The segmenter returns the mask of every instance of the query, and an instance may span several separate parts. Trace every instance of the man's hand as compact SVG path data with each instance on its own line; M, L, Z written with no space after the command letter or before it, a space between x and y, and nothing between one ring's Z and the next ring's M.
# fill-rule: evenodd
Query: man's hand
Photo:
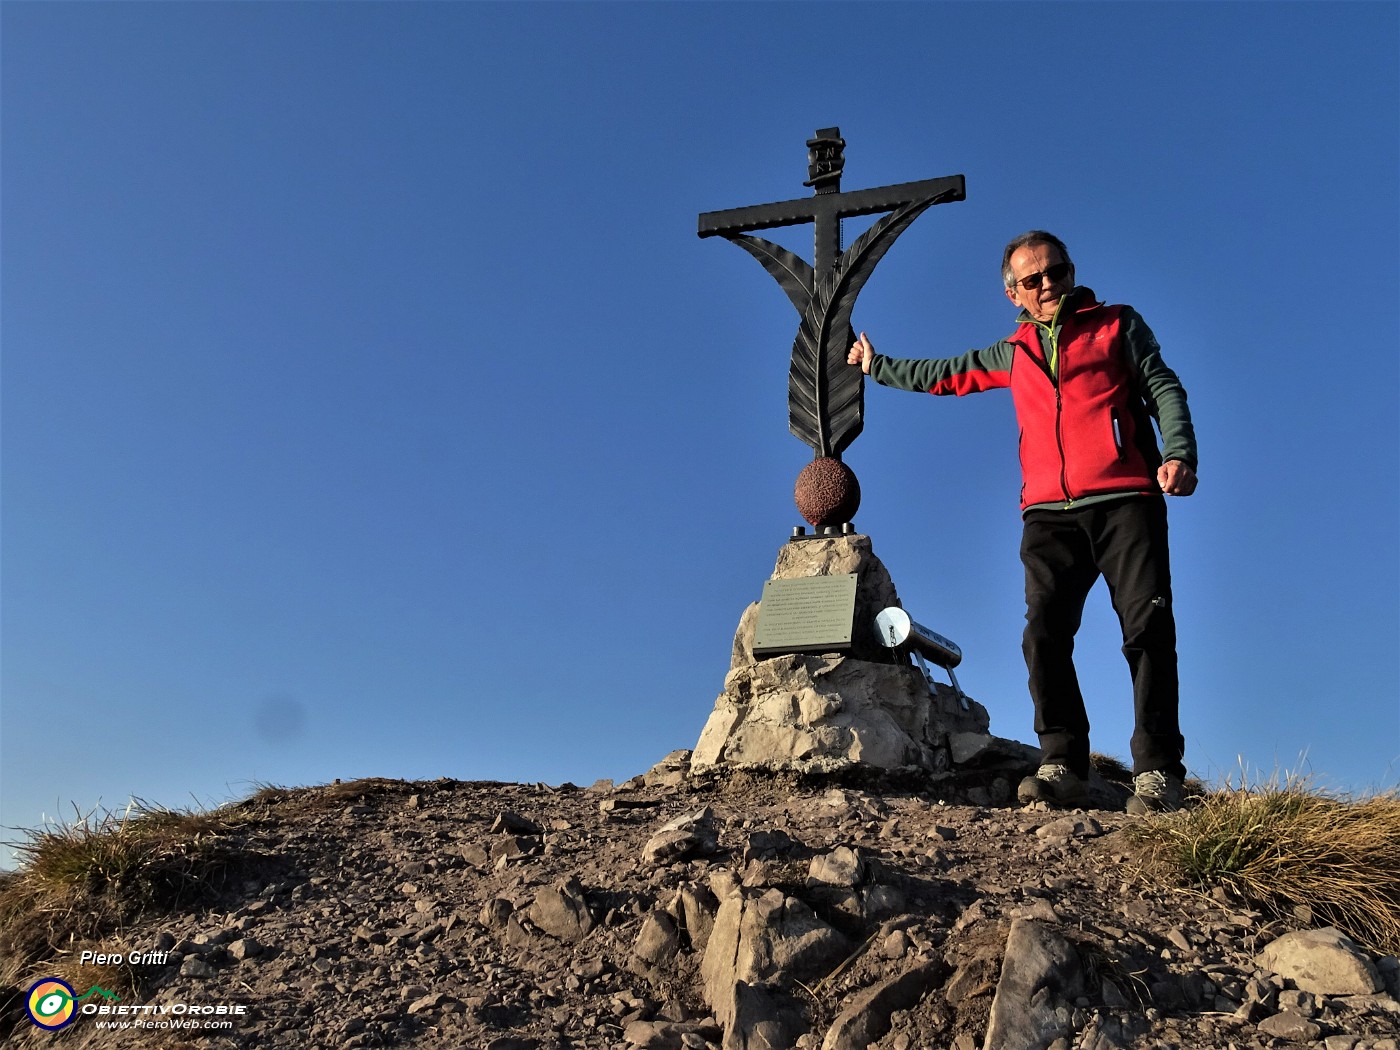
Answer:
M1171 460L1161 465L1157 473L1158 484L1164 494L1175 496L1190 496L1197 488L1197 476L1190 466L1179 460Z
M854 366L859 364L864 374L869 375L872 361L874 354L874 350L865 333L861 332L856 342L852 344L848 356L848 364Z

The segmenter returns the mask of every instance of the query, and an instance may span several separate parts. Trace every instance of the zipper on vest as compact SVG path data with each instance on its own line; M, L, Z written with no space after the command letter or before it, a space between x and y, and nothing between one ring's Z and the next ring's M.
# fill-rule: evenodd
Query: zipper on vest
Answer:
M1061 486L1067 505L1073 505L1074 499L1069 492L1066 473L1066 460L1064 448L1062 428L1062 398L1057 375L1051 372L1047 361L1037 359L1024 342L1012 340L1013 344L1019 348L1032 363L1047 379L1051 384L1055 394L1056 409L1055 420L1055 433L1060 462L1060 478ZM1024 497L1025 482L1023 478L1022 492ZM1042 340L1042 352L1044 352L1044 344Z
M1060 478L1062 490L1068 506L1073 506L1074 499L1069 490L1067 478L1067 459L1064 446L1062 426L1062 395L1059 381L1061 360L1059 342L1052 327L1045 325L1044 330L1050 344L1050 350L1047 354L1047 366L1053 364L1049 369L1051 380L1055 390L1056 410L1056 419L1055 424L1057 444L1060 460ZM1043 339L1041 347L1044 351L1045 344ZM1057 306L1056 318L1060 310Z
M1067 503L1072 505L1074 500L1069 491L1066 472L1067 468L1062 429L1062 396L1057 384L1055 388L1056 402L1056 418L1055 425L1057 444L1060 460L1060 479L1063 492Z

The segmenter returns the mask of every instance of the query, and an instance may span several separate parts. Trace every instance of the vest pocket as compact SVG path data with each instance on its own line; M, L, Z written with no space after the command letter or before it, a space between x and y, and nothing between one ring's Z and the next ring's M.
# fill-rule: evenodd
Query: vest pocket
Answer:
M1111 408L1110 413L1111 434L1117 461L1122 462L1125 458L1125 451L1122 436L1122 431L1120 418L1117 408Z

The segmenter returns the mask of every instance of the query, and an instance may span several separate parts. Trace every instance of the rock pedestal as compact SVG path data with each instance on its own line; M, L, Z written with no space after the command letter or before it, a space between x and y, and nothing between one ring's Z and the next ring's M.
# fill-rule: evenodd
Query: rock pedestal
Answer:
M725 684L691 757L692 771L716 767L825 774L865 767L887 770L949 771L961 755L980 753L995 745L1023 746L989 736L986 708L969 699L966 708L951 686L929 686L920 669L905 656L881 645L873 630L874 617L884 608L900 605L893 582L865 535L843 535L788 542L780 551L773 576L774 580L856 573L857 585L852 643L849 652L755 658L752 648L760 603L750 604L741 617Z

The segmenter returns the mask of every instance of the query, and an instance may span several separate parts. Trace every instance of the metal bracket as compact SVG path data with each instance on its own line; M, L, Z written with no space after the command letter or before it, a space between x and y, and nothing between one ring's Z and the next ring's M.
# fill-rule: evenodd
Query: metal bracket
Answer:
M834 525L816 529L809 535L804 526L794 526L789 541L794 543L814 540L827 539L843 536L848 536L856 534L856 530L852 522L847 522L838 526Z

